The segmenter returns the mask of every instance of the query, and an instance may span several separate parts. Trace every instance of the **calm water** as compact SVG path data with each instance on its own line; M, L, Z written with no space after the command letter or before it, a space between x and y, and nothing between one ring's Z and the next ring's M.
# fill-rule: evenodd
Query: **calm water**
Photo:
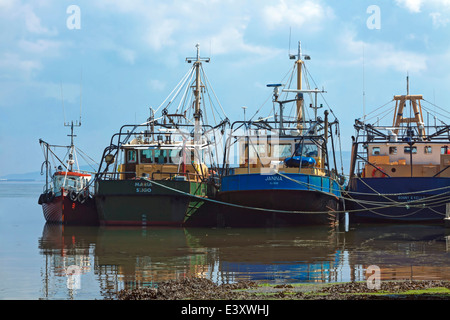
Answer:
M162 281L192 276L204 277L219 283L229 283L241 280L254 280L276 283L360 281L366 279L365 270L369 265L380 266L382 279L450 279L450 231L441 225L347 225L337 229L326 226L320 227L265 229L145 228L66 227L46 224L37 200L42 187L41 183L0 182L0 299L102 299L112 297L114 292L121 289L145 286L155 286Z

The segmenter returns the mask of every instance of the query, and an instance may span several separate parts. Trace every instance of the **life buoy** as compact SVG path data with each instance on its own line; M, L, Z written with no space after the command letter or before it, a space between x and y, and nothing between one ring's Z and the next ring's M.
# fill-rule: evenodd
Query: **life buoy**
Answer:
M82 204L86 201L86 197L84 193L85 192L80 192L77 197L77 201L81 203Z
M38 203L39 205L40 203L40 205L46 202L46 194L42 194L39 196Z
M55 195L53 191L49 191L46 195L46 202L52 202L55 196Z
M378 167L377 166L378 170L377 169L373 169L372 173L372 177L375 177L376 172L379 171L382 173L382 177L381 175L382 178L386 177L386 174L383 172L382 167Z
M75 201L77 199L77 195L75 191L74 190L70 190L68 195L70 200L73 201Z

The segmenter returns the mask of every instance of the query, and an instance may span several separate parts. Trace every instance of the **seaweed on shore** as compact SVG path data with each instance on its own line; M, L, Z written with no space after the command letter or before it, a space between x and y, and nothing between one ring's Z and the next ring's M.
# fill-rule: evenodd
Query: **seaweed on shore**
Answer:
M179 280L164 281L154 288L139 288L119 291L115 298L119 300L344 300L397 299L450 299L450 281L435 280L421 281L381 281L379 289L370 289L365 282L353 282L322 284L293 284L263 285L250 281L241 281L236 283L219 285L210 280L201 278L187 278Z

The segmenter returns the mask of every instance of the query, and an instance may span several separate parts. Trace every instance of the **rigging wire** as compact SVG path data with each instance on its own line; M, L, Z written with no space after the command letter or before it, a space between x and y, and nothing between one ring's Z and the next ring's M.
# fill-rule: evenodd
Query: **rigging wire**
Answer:
M437 114L438 115L445 118L450 119L450 116L447 116L440 113L436 111L432 111L426 107L422 106L422 110L423 109L429 113L433 115ZM442 124L447 125L446 123L439 119L438 119Z
M206 86L207 88L211 88L211 90L224 116L226 116L226 113L223 108L213 88L213 87L210 82L207 76L202 67L201 69L207 84ZM217 110L216 110L217 114L218 113ZM209 91L208 92L209 94Z
M190 74L194 72L194 67L192 67L183 77L180 81L166 98L158 107L155 111L155 113L158 112L161 107L165 104L168 99L172 97L173 93L174 95L172 99L173 99L177 96L179 92L186 82L190 75ZM172 100L170 100L166 107L168 107L172 102ZM174 94L175 90L177 92Z
M261 110L270 98L273 97L273 96L272 92L267 98L260 106L255 112L249 119L248 121L252 121L252 120ZM283 80L290 75L291 75L291 79L289 82L288 80L289 84L288 88L290 85L290 81L292 81L292 76L293 72L295 69L295 67L291 67L288 71L284 76L281 81L282 84L283 82ZM275 116L275 111L272 110L269 114L270 115L273 111ZM286 86L286 83L285 85L282 86ZM289 78L288 79L289 81Z
M186 87L183 94L179 104L175 112L176 113L177 113L182 105L184 105L186 104L182 102L184 101L185 102L188 95L189 94L191 93L191 90L189 90L189 86L186 86ZM189 78L187 81L187 82L191 82L194 75L194 74L192 71ZM181 86L180 89L178 92L183 88ZM174 100L176 96L175 95L173 100Z
M390 100L384 104L376 108L370 112L366 114L366 116L365 116L367 120L367 116L381 109L388 105L394 101L394 99L392 99ZM391 110L390 108L389 110Z

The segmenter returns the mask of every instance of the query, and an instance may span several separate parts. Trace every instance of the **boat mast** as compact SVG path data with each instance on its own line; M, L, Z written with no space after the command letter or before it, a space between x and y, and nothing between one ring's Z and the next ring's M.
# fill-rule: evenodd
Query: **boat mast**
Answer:
M73 132L74 130L74 126L81 126L81 121L74 123L72 120L70 124L66 123L63 125L68 126L72 127L71 128L71 132L70 135L68 135L71 139L71 143L69 149L69 156L68 154L69 160L67 161L68 165L68 171L73 171L73 165L75 161L74 162L73 156L75 151L74 148L74 137L76 137Z
M194 106L194 114L195 126L196 130L199 130L200 122L200 92L201 88L200 73L200 69L201 63L200 59L199 44L196 45L197 49L197 54L196 61L194 64L196 75L194 94L195 99ZM198 138L197 134L196 137ZM198 133L198 131L195 132Z
M194 94L194 115L193 113L194 119L194 143L196 151L200 151L196 149L198 149L198 145L201 141L201 91L202 87L201 78L201 73L200 69L203 61L208 63L210 60L210 58L200 58L200 45L196 43L197 53L196 58L185 58L188 63L195 59L194 63L195 73L196 79L195 77ZM194 163L198 163L199 157L198 152L195 152L194 157Z
M79 120L74 123L73 119L70 123L66 123L65 114L64 104L64 100L62 96L62 83L61 86L61 90L62 104L64 115L64 126L69 126L71 127L71 131L70 135L68 135L71 139L71 143L69 149L69 160L67 160L68 165L67 169L69 170L67 171L72 171L74 162L73 156L75 151L74 146L74 137L76 137L73 132L74 130L74 126L80 127L81 125L81 107L82 103L81 99L82 89L81 84L82 74L81 72L80 79L80 111Z
M409 76L407 76L407 95L398 95L394 96L394 101L396 101L394 116L393 125L394 129L392 133L397 134L399 133L399 129L402 123L406 123L408 131L411 129L411 123L416 123L419 137L424 140L426 135L425 131L421 103L423 99L423 95L410 95L409 90ZM404 116L404 110L406 106L408 100L411 106L412 104L412 110L414 114L408 118Z
M303 93L309 93L307 94L314 93L315 95L315 99L314 106L310 105L312 109L313 107L315 116L314 121L318 122L317 121L317 110L323 106L317 106L317 94L326 92L327 91L316 89L302 89L302 82L303 64L306 63L302 60L301 43L299 40L298 51L298 55L290 55L290 59L297 59L295 63L297 71L297 89L283 89L282 92L294 92L298 95L296 96L297 116L297 129L301 135L302 134L304 122L304 102ZM303 55L304 60L309 60L312 58L308 55Z
M297 98L297 129L301 132L302 132L303 126L302 121L303 123L303 117L304 111L303 109L304 105L303 94L299 92ZM303 62L301 59L301 43L299 40L298 47L298 55L296 63L297 69L297 90L301 91L302 89L302 66Z
M406 79L407 81L407 94L409 97L409 75L408 74Z

